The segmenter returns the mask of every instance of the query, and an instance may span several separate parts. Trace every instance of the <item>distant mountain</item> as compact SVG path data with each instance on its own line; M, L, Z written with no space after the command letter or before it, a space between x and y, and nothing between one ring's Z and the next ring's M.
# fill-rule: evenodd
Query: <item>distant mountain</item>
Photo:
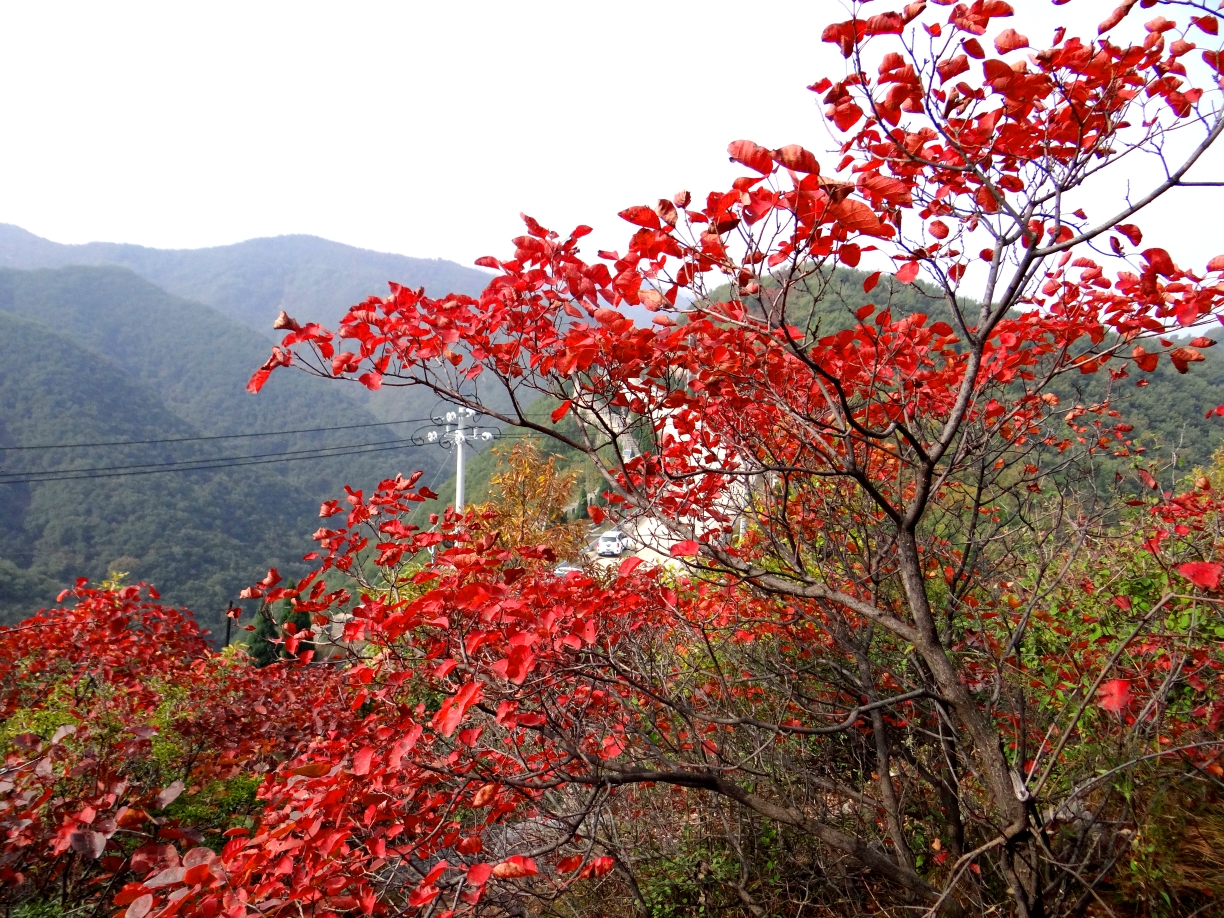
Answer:
M231 245L199 249L169 250L106 242L66 245L49 241L10 224L0 224L0 267L26 269L63 267L73 265L112 265L127 268L170 293L211 306L229 318L269 336L273 320L282 308L295 317L334 324L347 307L372 294L386 294L388 280L412 287L424 286L436 294L451 292L477 295L489 281L489 274L442 259L421 259L362 249L307 235L293 235L249 240Z
M276 373L257 397L245 392L246 379L268 354L268 339L209 308L171 295L122 267L69 267L56 270L0 270L0 329L9 357L0 368L0 482L38 472L130 466L188 459L212 459L228 468L28 484L0 484L0 619L11 621L50 601L57 590L79 575L100 580L115 565L155 584L173 601L198 609L215 630L224 605L271 564L290 574L302 568L298 559L311 548L320 501L342 495L344 484L368 488L379 479L423 467L434 479L449 456L400 443L419 425L411 424L271 437L75 449L28 449L44 445L225 435L377 423L361 386L330 385L295 372ZM379 452L234 467L236 457L275 458L293 450L368 445ZM398 420L428 416L411 389Z

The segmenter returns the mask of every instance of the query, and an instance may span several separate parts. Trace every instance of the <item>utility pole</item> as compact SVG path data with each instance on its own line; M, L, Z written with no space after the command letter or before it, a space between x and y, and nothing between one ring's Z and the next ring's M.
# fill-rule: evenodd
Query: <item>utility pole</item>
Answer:
M457 513L463 514L465 503L465 476L464 443L465 439L463 424L465 411L470 415L475 413L470 409L460 408L457 413L457 424L454 439L456 454L456 501L455 508Z
M455 410L449 411L443 416L433 418L435 424L445 425L442 433L434 429L423 435L419 433L414 435L413 441L420 444L436 444L448 449L454 447L456 456L456 486L455 509L460 514L464 512L465 504L465 446L470 441L489 441L496 438L497 432L490 428L484 428L474 420L477 413L473 408L460 407Z

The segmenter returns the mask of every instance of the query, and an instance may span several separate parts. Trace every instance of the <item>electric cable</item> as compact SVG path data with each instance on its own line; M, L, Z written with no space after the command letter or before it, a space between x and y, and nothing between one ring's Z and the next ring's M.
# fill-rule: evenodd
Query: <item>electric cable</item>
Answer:
M277 436L317 432L324 432L414 423L426 423L435 419L429 418L422 418L339 426L223 435L153 439L130 441L102 441L90 443L49 444L22 446L0 446L0 451L19 451L87 448L184 442L191 442Z
M0 481L0 485L6 485L84 480L144 475L224 469L281 462L303 461L379 452L404 448L404 441L398 441L393 445L381 445L322 455L290 456L281 455L270 458L253 459L248 461L231 461L208 464L199 464L188 467L148 468L132 471L114 471L97 474L71 474L72 470L56 470L69 473L53 477L36 477ZM202 459L198 463L210 463L212 460Z
M22 470L10 472L0 472L0 479L17 475L39 475L88 473L181 466L205 462L227 462L243 460L327 452L373 446L398 444L414 442L414 438L404 438L390 441L379 441L362 444L346 444L335 446L283 451L269 453L234 456L217 456L139 464L127 464L104 467L50 469L41 472L37 470Z
M8 475L28 474L32 477L0 479L0 485L32 484L171 473L224 469L273 463L331 458L401 449L407 444L422 445L413 438L388 443L366 444L359 448L339 447L324 447L287 453L191 460L182 460L172 463L120 466L91 470L87 469L75 470L68 469L50 470L44 473L32 472L13 472ZM524 439L533 435L521 434L495 437L496 440ZM324 456L317 454L325 450L334 450ZM298 455L301 453L317 453L314 455Z

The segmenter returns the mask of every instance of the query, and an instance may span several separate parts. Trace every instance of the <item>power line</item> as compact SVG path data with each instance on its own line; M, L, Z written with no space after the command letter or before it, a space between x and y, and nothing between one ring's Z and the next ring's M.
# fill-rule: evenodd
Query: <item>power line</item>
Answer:
M413 423L425 423L436 420L433 418L421 418L328 427L222 435L154 439L133 441L102 441L90 443L50 444L0 447L0 451L18 451L87 448L184 442L191 442L289 435L302 433L325 432Z
M9 485L71 481L235 468L280 462L287 462L331 458L401 449L406 444L422 445L411 439L392 441L388 444L366 444L359 448L331 447L277 454L260 454L255 456L215 459L183 460L178 463L153 464L157 467L141 466L122 466L112 467L108 470L53 470L43 473L31 472L35 477L1 480L0 485ZM498 436L496 440L527 439L532 435L518 435ZM320 455L321 450L343 450ZM300 455L296 453L315 453L315 455ZM20 471L9 474L25 474Z
M116 471L99 474L71 474L71 470L66 470L69 474L56 477L41 477L0 481L0 485L8 485L96 479L182 472L189 472L216 469L224 469L281 462L302 461L402 449L405 441L398 441L393 445L382 445L333 453L326 455L287 456L283 454L272 458L253 459L248 461L239 461L217 462L213 464L200 464L189 467L154 468L135 471ZM196 460L200 463L207 463L211 460Z
M372 446L393 445L415 442L413 438L404 438L391 441L380 441L363 444L344 444L336 446L283 451L269 453L234 456L206 457L140 464L127 464L105 467L92 467L76 469L22 470L10 472L0 472L0 479L21 475L37 476L50 475L81 475L89 473L184 466L190 466L200 463L225 463L243 460L300 455L310 453L326 453ZM328 458L321 454L315 458Z

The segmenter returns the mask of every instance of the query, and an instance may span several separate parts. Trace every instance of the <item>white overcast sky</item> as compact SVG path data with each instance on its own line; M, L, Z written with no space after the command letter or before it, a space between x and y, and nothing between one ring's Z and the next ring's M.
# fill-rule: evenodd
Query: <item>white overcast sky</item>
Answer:
M64 3L3 0L0 4L0 219L59 242L113 241L174 248L220 245L258 236L308 233L367 248L466 263L483 254L507 256L523 210L563 233L579 222L594 225L597 245L620 248L630 231L615 212L687 188L701 195L740 173L726 161L726 144L742 136L772 146L798 142L821 154L831 145L808 82L844 70L840 56L819 38L824 24L846 17L839 0L719 2L420 2ZM1190 192L1143 223L1151 241L1210 258L1216 233L1194 217L1212 191ZM1039 45L1059 22L1086 22L1088 36L1117 0L1079 0L1055 10L1046 0L1011 0L1020 13L1013 25Z

